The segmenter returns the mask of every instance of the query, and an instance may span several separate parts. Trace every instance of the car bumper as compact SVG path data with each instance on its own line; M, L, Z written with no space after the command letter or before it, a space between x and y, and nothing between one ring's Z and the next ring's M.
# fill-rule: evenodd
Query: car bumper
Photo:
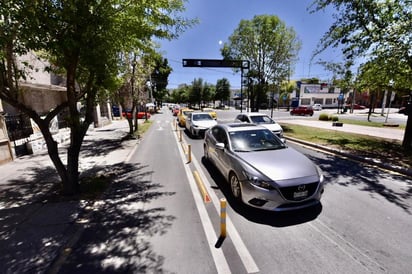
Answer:
M193 128L193 132L196 136L200 136L205 134L205 133L208 128L196 127L197 128Z
M323 183L317 182L313 189L308 191L308 194L304 197L299 196L299 191L293 187L269 190L258 187L248 182L242 182L242 199L244 203L253 207L271 211L283 211L294 210L311 206L319 203L324 190ZM293 198L295 194L298 198Z

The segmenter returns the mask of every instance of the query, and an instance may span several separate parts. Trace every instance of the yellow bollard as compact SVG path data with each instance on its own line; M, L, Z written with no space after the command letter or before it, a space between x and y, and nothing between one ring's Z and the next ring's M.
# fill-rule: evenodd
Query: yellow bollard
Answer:
M179 141L182 142L182 130L179 130Z
M220 237L224 238L225 236L226 238L226 200L225 198L221 198L220 201L221 211L221 215L220 213L221 220L220 224L221 232Z
M191 161L191 146L192 145L188 144L188 163L192 162Z

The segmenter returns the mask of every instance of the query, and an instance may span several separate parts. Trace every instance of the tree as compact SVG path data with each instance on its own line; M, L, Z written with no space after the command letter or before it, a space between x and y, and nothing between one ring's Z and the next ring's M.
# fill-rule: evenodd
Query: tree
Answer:
M229 79L223 78L218 80L217 79L216 88L216 92L214 98L216 100L220 100L221 102L222 103L230 97L230 84L228 80Z
M141 3L126 1L100 1L96 0L80 1L34 1L10 0L1 2L0 7L1 20L0 25L0 98L9 104L25 113L37 123L45 139L49 155L62 181L62 193L69 195L79 191L79 154L84 137L93 119L93 110L100 94L108 87L107 83L118 74L119 52L132 52L137 49L144 49L152 37L171 39L177 37L180 31L190 26L190 21L176 15L184 9L183 2L179 0L165 1L148 1ZM43 53L52 64L48 69L56 74L61 73L66 77L66 100L51 110L43 118L21 100L19 81L28 77L23 64L18 64L16 57L33 51ZM59 155L57 142L54 141L49 128L50 121L65 108L69 111L70 142L67 152L67 164L63 163ZM77 104L80 100L85 106L85 119L81 120Z
M336 11L334 15L335 21L322 38L315 55L330 47L340 47L346 59L366 58L368 60L372 60L376 58L381 58L393 60L397 60L396 65L401 68L405 68L410 73L412 69L412 53L411 49L412 37L412 12L410 0L385 1L366 0L364 1L342 0L315 0L310 8L313 13L324 9L329 6L334 6ZM412 115L409 115L405 131L404 139L402 145L407 150L412 150ZM408 82L405 86L411 91L412 89L412 78L409 73Z
M252 103L253 110L257 111L259 104L262 99L266 100L267 85L273 83L280 83L287 78L290 73L293 63L296 61L297 55L301 45L293 28L289 28L276 15L259 15L250 20L241 20L238 26L229 38L229 42L225 43L221 51L222 56L226 59L250 60L250 69L247 75L256 88L253 88L249 98Z
M154 88L153 92L153 96L157 103L161 105L162 102L167 93L168 77L172 71L172 69L169 65L167 59L162 57L160 54L155 54L154 59L154 67L151 74L151 80Z
M190 104L194 104L198 103L200 107L200 105L201 105L203 89L203 79L201 78L195 79L197 78L195 78L192 83L189 94L189 102Z

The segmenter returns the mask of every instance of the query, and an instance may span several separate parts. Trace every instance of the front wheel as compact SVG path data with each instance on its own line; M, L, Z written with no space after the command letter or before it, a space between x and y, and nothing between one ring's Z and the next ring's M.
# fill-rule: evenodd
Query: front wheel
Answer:
M230 182L230 186L232 194L236 200L240 201L241 199L241 186L239 181L237 177L234 173L231 173L230 176L229 180Z

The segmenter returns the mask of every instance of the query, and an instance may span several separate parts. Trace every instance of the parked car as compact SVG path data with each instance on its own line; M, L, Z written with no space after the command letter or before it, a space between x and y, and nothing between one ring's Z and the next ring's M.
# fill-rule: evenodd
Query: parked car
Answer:
M178 113L177 118L179 126L184 127L185 127L186 119L187 115L195 110L187 108L181 108Z
M204 136L205 131L211 127L217 124L217 122L209 113L205 112L193 112L188 114L185 125L188 131L192 137L200 137Z
M354 110L361 110L366 109L366 106L361 105L357 104L354 104L353 107ZM345 107L345 109L351 109L352 107L352 105L350 104L346 104Z
M150 119L151 115L150 113L146 112L136 112L136 115L137 119ZM127 112L122 112L123 117L127 117L129 119L133 118L132 117L132 113L129 111L125 111Z
M307 116L305 115L313 116L313 114L314 112L312 107L308 106L298 106L290 111L290 114L293 115L298 115Z
M277 123L270 117L268 115L257 112L251 112L249 113L242 113L237 115L235 119L235 122L237 122L252 123L261 125L267 128L274 133L284 142L286 141L283 135L283 130L281 126Z
M318 111L322 110L322 105L320 104L315 104L312 106L313 110Z
M324 177L319 167L301 153L288 146L277 138L271 131L264 127L254 124L238 123L218 124L206 131L204 141L204 158L212 163L228 181L233 197L252 207L273 211L284 211L308 207L319 203L324 189Z
M215 110L211 108L204 108L203 107L202 112L206 112L209 113L212 117L212 118L216 120L217 118L217 114Z

